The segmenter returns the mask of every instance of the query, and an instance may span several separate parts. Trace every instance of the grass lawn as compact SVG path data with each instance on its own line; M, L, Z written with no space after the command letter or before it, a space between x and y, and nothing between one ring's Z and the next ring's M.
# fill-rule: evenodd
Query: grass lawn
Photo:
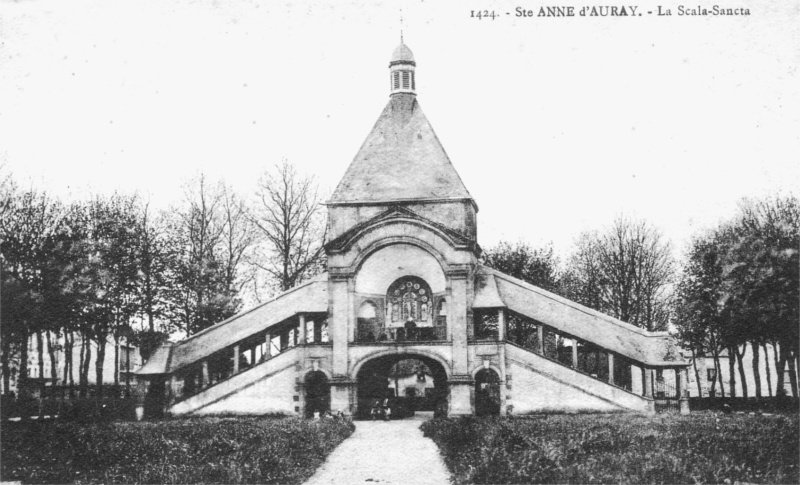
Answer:
M762 416L703 412L689 415L561 415L497 418L436 419L423 424L422 431L437 443L457 484L490 483L732 483L736 481L754 483L798 483L798 461L800 457L799 415Z
M313 421L290 418L277 419L261 418L192 418L138 423L132 422L86 425L58 421L2 423L0 480L30 483L267 483L293 484L301 483L310 477L330 452L355 430L351 423L331 420Z

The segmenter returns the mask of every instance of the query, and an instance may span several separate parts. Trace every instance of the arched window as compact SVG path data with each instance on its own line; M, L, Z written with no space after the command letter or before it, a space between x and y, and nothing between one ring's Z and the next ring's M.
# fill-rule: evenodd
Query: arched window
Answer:
M447 321L447 301L443 298L439 300L437 316L437 325L445 326Z
M375 304L369 301L366 301L360 306L358 314L358 326L357 328L359 341L373 341L378 337L377 318L377 308Z
M432 296L429 285L420 278L412 276L406 276L395 281L389 288L387 295L387 315L391 323L398 324L411 320L417 322L427 323L431 321L431 301Z
M367 301L362 304L359 311L359 318L364 319L375 319L377 312L376 306L371 302Z

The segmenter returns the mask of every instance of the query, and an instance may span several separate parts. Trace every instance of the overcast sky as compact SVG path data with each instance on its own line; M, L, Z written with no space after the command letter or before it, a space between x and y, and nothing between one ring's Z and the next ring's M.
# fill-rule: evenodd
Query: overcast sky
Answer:
M800 187L799 7L797 1L727 1L750 9L750 17L654 17L645 13L655 3L640 4L641 18L515 18L514 7L537 8L538 2L489 0L473 5L457 0L359 2L154 0L124 1L0 1L0 158L21 185L42 187L64 198L118 190L141 193L163 208L180 200L184 180L198 172L224 179L244 194L251 193L259 173L285 157L313 175L330 194L388 101L388 61L399 40L401 7L403 12L405 40L416 56L418 100L479 208L479 242L486 247L500 240L525 239L536 245L551 241L562 254L582 230L606 227L621 213L646 219L667 233L680 252L692 235L733 215L739 198L794 192ZM470 18L470 7L493 9L501 16L495 21Z

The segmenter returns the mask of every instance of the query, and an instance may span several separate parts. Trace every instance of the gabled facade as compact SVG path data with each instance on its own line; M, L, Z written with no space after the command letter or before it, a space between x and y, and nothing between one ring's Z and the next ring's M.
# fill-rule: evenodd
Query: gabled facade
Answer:
M387 375L392 366L405 359L421 360L430 371L437 414L560 412L650 412L655 409L653 372L672 372L681 389L674 399L685 398L686 364L667 333L650 333L478 264L480 249L477 243L477 205L465 187L422 110L416 95L416 64L409 48L401 43L390 60L390 100L328 202L328 272L269 301L176 344L162 347L138 373L150 383L149 406L175 414L249 413L293 413L309 415L320 410L362 415L368 403L390 391Z

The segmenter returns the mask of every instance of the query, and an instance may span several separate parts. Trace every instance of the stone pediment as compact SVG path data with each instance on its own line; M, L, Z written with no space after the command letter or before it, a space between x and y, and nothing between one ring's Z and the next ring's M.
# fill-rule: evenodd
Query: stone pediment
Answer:
M418 214L407 208L397 205L392 205L385 211L372 218L354 226L333 240L327 243L325 247L328 252L333 253L346 251L362 235L375 228L389 224L402 223L421 226L436 233L442 237L456 249L479 250L477 243L460 233Z

